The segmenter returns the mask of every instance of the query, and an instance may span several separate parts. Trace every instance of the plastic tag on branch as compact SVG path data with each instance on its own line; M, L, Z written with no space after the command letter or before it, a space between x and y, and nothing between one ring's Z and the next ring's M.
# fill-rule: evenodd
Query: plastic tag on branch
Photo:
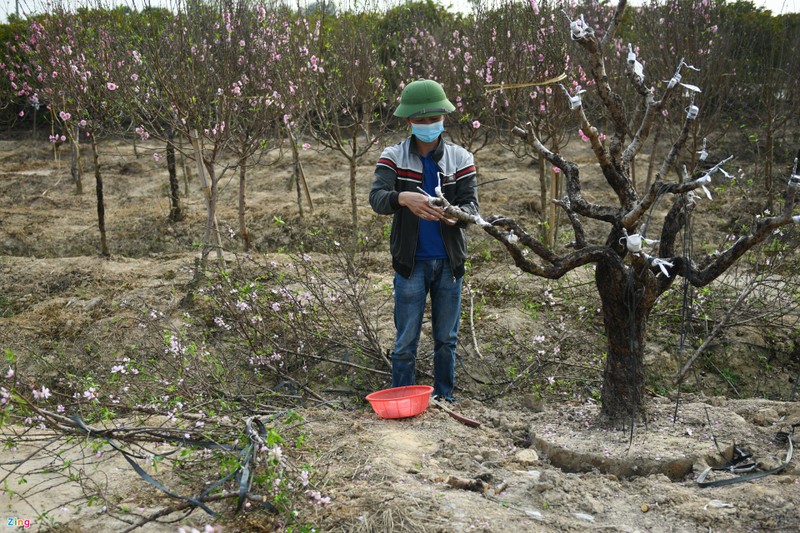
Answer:
M671 89L677 85L681 80L682 76L679 72L676 72L673 77L669 80L664 80L664 81L669 84L667 85L667 89Z
M692 104L685 109L687 114L686 116L687 120L695 120L699 113L699 107L693 104Z
M652 265L659 267L662 274L666 277L670 277L667 267L674 267L674 264L664 259L646 255L648 262Z
M698 86L690 84L682 83L679 84L682 86L689 91L684 94L688 96L692 93L701 93L702 91Z
M788 181L789 187L793 188L797 188L800 184L800 176L797 172L798 168L798 158L795 158L792 173Z
M706 185L710 184L714 173L719 172L723 174L727 178L732 178L733 176L722 168L722 165L729 161L733 158L733 154L727 158L721 161L711 168L702 176L694 181L701 186L709 200L713 200L711 194Z
M711 183L711 175L707 173L700 178L699 177L696 181L701 187L709 200L713 200L710 192L706 185Z
M682 57L678 66L673 76L670 80L663 80L668 84L667 88L670 89L674 88L679 83L685 88L693 92L702 92L697 86L689 84L681 83L682 76L680 72L682 67L684 66L695 71L700 71L700 69L686 63ZM630 60L630 53L629 58Z
M656 240L648 239L637 233L625 236L619 239L620 244L624 238L626 247L631 253L639 253L641 250L643 245L651 245L656 244L660 241Z
M701 161L705 161L709 155L706 149L707 147L707 138L704 137L703 140L702 149L696 153L700 154L699 155L699 160Z
M628 45L628 50L627 59L628 63L632 63L636 61L637 61L637 56L633 49L632 45L630 42Z
M638 78L640 82L644 80L644 76L643 65L637 60L637 56L633 49L632 44L628 43L628 53L627 58L628 64L632 66L634 75Z
M559 84L564 91L569 101L569 106L570 110L576 109L582 106L582 99L580 95L586 92L585 90L581 90L577 91L575 95L571 95L567 89L563 84Z
M563 8L562 11L569 21L570 23L570 34L572 40L580 40L588 36L594 35L594 31L592 27L587 24L582 13L578 19L572 20L565 10Z

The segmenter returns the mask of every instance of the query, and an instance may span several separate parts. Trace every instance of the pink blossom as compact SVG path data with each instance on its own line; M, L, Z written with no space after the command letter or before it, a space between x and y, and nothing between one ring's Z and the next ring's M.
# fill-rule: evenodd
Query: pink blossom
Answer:
M473 128L476 129L480 128L481 125L479 121L478 120L474 120L472 124Z
M24 113L25 115L24 111L20 111L18 114L19 117L24 117Z
M553 171L555 174L559 174L561 171L559 167L553 166Z
M51 392L50 391L47 387L43 386L42 386L41 390L33 390L32 392L35 400L36 399L47 399L51 396Z
M9 369L5 376L6 379L10 379L14 377L15 373L14 369L10 367L9 368Z
M581 130L583 129L579 129L578 132L579 135L582 141L585 142L589 141L589 137Z
M530 5L535 15L538 15L540 11L539 8L537 0L529 0Z
M318 505L323 506L330 503L331 501L330 497L322 497L321 492L313 490L309 490L307 493L312 501L314 503Z
M86 127L87 126L87 122L84 118L83 120L79 121L79 125L82 127Z
M71 114L64 111L60 111L59 113L59 117L64 121L68 121L71 117Z
M114 83L112 82L108 82L106 85L107 89L111 91L112 91L116 90L118 86Z
M302 149L305 150L309 150L311 147L312 146L308 143L303 143L302 145Z
M153 153L153 158L155 162L159 162L161 158L161 156L156 152Z

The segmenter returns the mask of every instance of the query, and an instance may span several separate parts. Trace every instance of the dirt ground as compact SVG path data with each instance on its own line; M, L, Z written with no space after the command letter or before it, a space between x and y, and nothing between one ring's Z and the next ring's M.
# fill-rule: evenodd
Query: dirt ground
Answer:
M324 473L318 489L332 500L309 517L323 531L629 531L795 531L800 529L800 469L789 455L792 441L779 436L800 421L799 403L759 399L733 399L704 390L681 394L649 391L647 417L631 427L609 428L597 423L599 407L589 394L542 400L534 394L514 393L491 399L466 386L453 409L480 422L480 428L467 427L433 405L416 418L380 420L361 398L348 397L335 409L323 406L299 407L317 471ZM120 317L142 307L178 316L189 281L205 221L204 202L193 177L188 183L187 218L178 224L167 223L166 169L151 156L157 145L139 147L139 158L128 143L108 142L101 146L111 258L100 258L91 172L86 172L83 196L75 196L66 152L57 160L47 142L2 140L0 152L0 348L16 352L38 386L57 379L59 369L48 366L56 352L74 357L75 366L100 355L85 353L88 342L114 347L131 341L137 333L116 327ZM80 490L58 482L33 453L44 439L70 453L64 441L44 430L35 444L10 444L0 460L9 483L27 471L27 484L0 491L0 505L5 517L35 520L43 508L58 508L60 529L68 531L124 531L130 526L101 509L82 504ZM270 254L291 246L297 237L288 227L299 218L294 191L287 186L292 169L287 161L254 170L250 184L248 219L258 254ZM492 145L476 154L482 181L503 179L502 185L481 190L482 211L531 218L528 195L512 191L537 189L529 165ZM302 154L318 222L344 228L349 216L346 164L330 154L311 150ZM107 491L142 515L165 504L166 497L149 487L118 454L107 448L95 457L81 456L85 476L101 477ZM709 466L720 466L735 447L751 454L762 472L790 463L779 472L748 482L701 489L696 479ZM497 336L509 328L536 328L527 315L494 304L482 315ZM386 221L373 216L366 201L374 157L359 167L360 220L378 227ZM173 531L215 523L197 511L172 523L149 523L139 531ZM220 225L235 227L236 177L224 178ZM223 531L264 531L270 528L244 516L218 525ZM657 356L672 349L655 343L650 361L653 368L676 363ZM597 342L597 333L578 331L571 349ZM786 392L786 376L797 368L776 366L776 383ZM376 263L390 267L384 241L374 252ZM734 475L715 471L707 479L729 479ZM3 427L3 439L11 439L18 428ZM588 184L585 193L590 199L602 189ZM574 156L579 161L590 156L578 147Z

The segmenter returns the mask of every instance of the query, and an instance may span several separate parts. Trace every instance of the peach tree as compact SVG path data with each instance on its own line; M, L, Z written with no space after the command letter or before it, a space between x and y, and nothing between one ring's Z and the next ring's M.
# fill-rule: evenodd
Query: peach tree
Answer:
M561 249L544 245L510 217L468 217L451 206L446 207L453 215L476 223L503 244L518 268L533 275L554 280L582 267L593 268L608 343L601 396L603 416L614 422L632 421L643 408L644 356L648 320L659 299L681 277L694 287L705 287L722 276L749 251L772 237L781 227L800 222L800 215L794 214L796 192L800 182L796 167L786 186L783 210L778 214L755 217L751 224L739 226L715 253L697 253L682 247L680 237L688 228L690 216L707 197L711 198L714 185L723 183L732 176L726 169L733 156L706 159L707 153L701 157L702 165L688 169L678 163L685 153L691 130L702 117L701 89L691 84L693 70L677 57L672 75L668 80L651 79L633 44L621 58L614 58L612 38L622 22L628 2L620 0L603 31L592 26L575 10L563 24L593 83L584 93L569 95L574 120L587 137L608 192L605 200L592 200L583 195L586 173L568 156L545 146L532 128L518 128L516 133L562 173L566 181L566 195L555 201L569 217L575 240ZM642 194L636 190L632 178L633 161L653 131L654 126L673 102L683 109L680 128L654 176L653 183ZM625 81L636 98L628 107L609 77L608 61L624 61ZM598 129L590 117L599 108L608 123L608 142L601 142ZM630 127L630 109L640 109L635 126ZM656 205L666 213L662 216L654 216Z

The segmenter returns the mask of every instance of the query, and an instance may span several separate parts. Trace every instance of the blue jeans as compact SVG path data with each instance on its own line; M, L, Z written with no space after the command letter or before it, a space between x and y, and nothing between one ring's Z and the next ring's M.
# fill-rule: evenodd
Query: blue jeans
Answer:
M428 293L431 298L432 331L434 340L434 389L433 394L451 401L454 385L455 359L461 304L461 293L462 279L455 280L448 259L416 261L410 278L406 278L396 273L394 278L395 298L394 320L397 333L395 348L392 357L392 387L398 387L416 384L416 357L424 311Z

